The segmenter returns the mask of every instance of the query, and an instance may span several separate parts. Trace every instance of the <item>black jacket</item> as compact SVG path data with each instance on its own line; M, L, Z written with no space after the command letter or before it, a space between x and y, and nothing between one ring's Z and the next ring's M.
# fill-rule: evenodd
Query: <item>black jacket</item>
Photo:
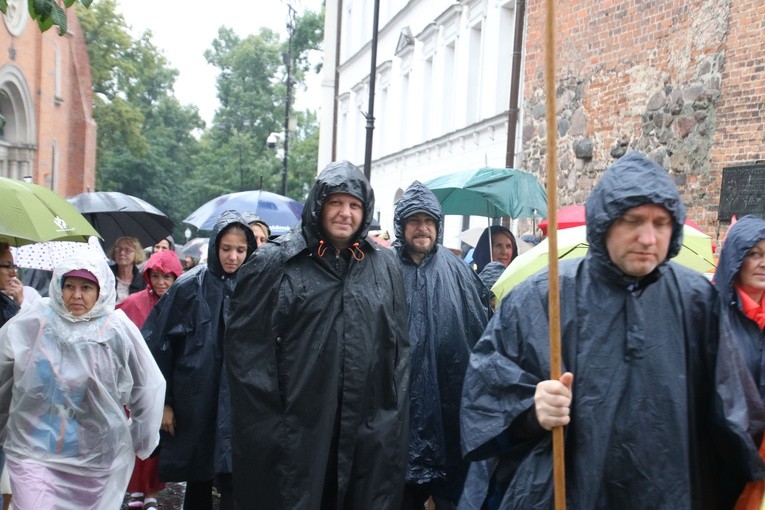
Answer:
M227 379L223 367L223 336L225 324L230 312L230 299L234 289L237 273L227 274L222 268L218 255L218 246L222 231L231 224L238 223L243 227L248 240L248 255L255 251L255 237L240 215L234 211L226 211L219 218L211 234L208 250L208 262L185 273L175 282L152 310L141 330L167 382L166 403L173 408L176 422L175 436L161 432L160 479L167 481L196 481L211 480L216 473L232 473L230 437L230 398Z
M765 238L765 219L751 215L743 217L734 224L727 233L716 271L715 282L720 294L723 305L728 314L733 335L742 351L750 372L758 386L761 397L765 400L765 352L763 348L765 341L765 331L761 330L757 324L743 313L740 298L733 284L734 280L742 265L745 257L752 247Z
M132 269L132 280L128 288L128 293L129 295L144 289L147 286L142 273L135 264ZM115 277L115 290L117 287L117 282L118 266L115 264L110 264L110 267Z
M424 212L438 219L436 228L438 241L442 240L443 218L441 207L435 195L421 183L415 181L402 195L394 211L394 225L397 240L394 244L403 274L409 315L409 333L411 344L411 357L409 451L408 484L421 484L434 481L441 481L450 497L456 501L459 497L467 467L461 457L459 435L459 413L462 385L470 351L486 327L488 291L475 273L451 252L438 244L417 266L406 252L404 245L404 223L407 218L418 212Z
M0 292L0 327L5 324L8 320L18 313L20 309L19 305L10 297Z
M358 168L345 162L330 165L320 174L306 202L301 223L285 235L260 248L242 268L235 294L236 306L226 334L226 361L231 382L233 409L234 491L237 508L300 509L397 509L401 499L406 465L409 360L406 307L402 279L392 252L365 239L374 209L373 191ZM359 246L336 255L332 248L319 250L322 235L320 227L321 210L328 193L349 193L364 202L364 221L353 241Z
M583 259L560 262L562 360L565 370L574 373L571 419L565 438L567 504L574 509L672 509L731 508L747 476L765 477L765 469L749 434L761 429L764 410L726 326L715 289L702 275L668 261L658 266L653 273L638 280L621 272L610 260L605 243L607 228L627 209L651 202L667 207L674 219L669 257L679 252L685 211L667 171L634 152L623 157L606 172L586 202L589 254ZM461 418L463 450L471 459L499 456L506 479L502 509L549 509L552 505L552 458L550 433L521 426L533 407L536 383L549 378L548 275L544 270L518 285L504 300L473 351L465 380Z

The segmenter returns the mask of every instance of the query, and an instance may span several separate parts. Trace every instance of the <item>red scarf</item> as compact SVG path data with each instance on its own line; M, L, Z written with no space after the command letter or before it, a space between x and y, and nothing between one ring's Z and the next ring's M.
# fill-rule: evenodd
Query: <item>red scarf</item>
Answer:
M743 313L757 324L761 330L765 329L765 299L761 299L759 303L755 302L749 295L744 292L737 286L735 286L741 301Z

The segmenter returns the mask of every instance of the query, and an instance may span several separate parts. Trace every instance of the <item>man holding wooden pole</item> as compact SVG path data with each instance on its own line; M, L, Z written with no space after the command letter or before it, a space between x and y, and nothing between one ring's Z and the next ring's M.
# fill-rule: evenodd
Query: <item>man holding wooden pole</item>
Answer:
M501 509L552 508L552 445L550 429L565 426L566 502L572 509L664 509L731 508L746 479L765 477L765 470L751 436L762 430L764 417L758 393L729 334L716 292L703 276L669 261L681 248L685 209L672 179L662 167L634 151L608 168L585 203L590 249L586 258L560 261L560 317L563 375L557 380L550 380L550 346L548 338L548 276L545 270L529 278L507 295L473 351L464 384L461 420L463 451L470 459L499 457L492 484L505 494Z

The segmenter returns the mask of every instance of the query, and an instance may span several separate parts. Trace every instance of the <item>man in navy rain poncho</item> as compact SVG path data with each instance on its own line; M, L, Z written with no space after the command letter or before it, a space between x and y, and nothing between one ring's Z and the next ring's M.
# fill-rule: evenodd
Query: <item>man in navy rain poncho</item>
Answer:
M430 495L439 509L455 508L460 496L468 464L462 460L459 443L459 413L461 390L470 351L487 324L488 291L473 271L453 254L437 243L442 240L443 217L440 204L434 194L420 182L415 181L401 196L394 213L397 259L403 272L409 315L409 333L411 344L410 422L409 433L409 459L403 509L421 510Z
M549 379L549 332L547 315L548 275L544 270L516 287L504 300L473 351L464 386L461 418L463 450L470 458L501 457L495 480L504 490L501 509L550 509L552 497L551 436L547 431L565 425L566 493L569 509L664 509L731 508L746 478L765 478L765 470L750 435L762 429L760 399L729 333L714 289L703 276L669 261L681 248L685 210L674 184L665 170L635 151L623 157L606 171L586 202L589 252L585 258L560 263L562 357L565 373L558 382Z

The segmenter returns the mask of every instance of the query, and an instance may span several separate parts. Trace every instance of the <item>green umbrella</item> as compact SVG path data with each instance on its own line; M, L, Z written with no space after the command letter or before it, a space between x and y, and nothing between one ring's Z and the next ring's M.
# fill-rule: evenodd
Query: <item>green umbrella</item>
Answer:
M521 281L547 266L549 249L548 240L545 239L540 243L514 259L497 280L492 289L498 301ZM680 252L671 260L702 273L708 273L714 271L715 265L713 259L711 238L700 231L689 225L684 225L683 242ZM557 230L558 259L580 258L586 255L589 247L586 236L586 225Z
M547 216L547 200L544 188L532 174L511 168L483 168L476 170L463 171L438 177L424 183L437 197L445 214L486 216L492 218L507 216L514 218L527 218L536 217L543 218Z
M53 240L87 242L90 236L100 236L75 207L51 190L38 185L15 179L0 177L0 240L16 246Z

